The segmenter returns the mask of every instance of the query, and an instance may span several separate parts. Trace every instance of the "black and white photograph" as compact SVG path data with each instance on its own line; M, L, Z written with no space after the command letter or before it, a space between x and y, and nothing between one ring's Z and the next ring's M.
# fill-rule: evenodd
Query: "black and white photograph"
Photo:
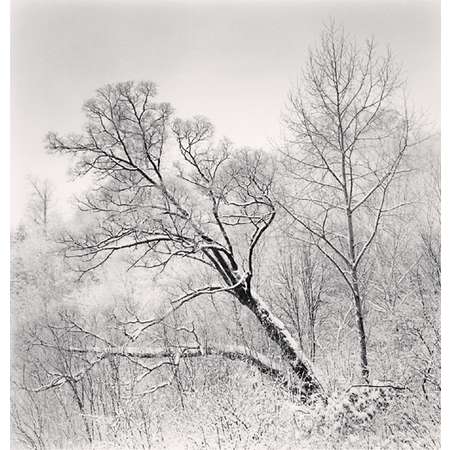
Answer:
M10 0L10 214L8 222L10 347L8 434L12 450L214 449L225 450L441 449L441 361L441 3L437 0Z

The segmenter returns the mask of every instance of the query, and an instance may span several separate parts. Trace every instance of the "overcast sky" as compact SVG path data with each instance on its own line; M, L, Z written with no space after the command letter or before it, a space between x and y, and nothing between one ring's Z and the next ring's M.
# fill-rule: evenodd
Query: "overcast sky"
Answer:
M83 122L81 107L97 88L109 82L132 80L152 80L160 87L159 100L173 103L179 116L206 115L214 122L219 135L225 135L239 145L268 146L269 139L276 140L280 133L280 116L290 87L295 83L304 63L308 48L316 42L323 26L331 17L358 41L374 35L381 48L389 44L408 81L409 96L418 110L424 113L431 123L439 124L440 98L440 30L439 1L433 0L283 1L198 1L116 1L12 0L12 72L11 157L12 203L11 219L13 227L23 214L28 191L27 175L36 175L49 179L57 186L61 207L72 187L67 181L66 163L59 158L46 155L43 141L47 131L78 132Z

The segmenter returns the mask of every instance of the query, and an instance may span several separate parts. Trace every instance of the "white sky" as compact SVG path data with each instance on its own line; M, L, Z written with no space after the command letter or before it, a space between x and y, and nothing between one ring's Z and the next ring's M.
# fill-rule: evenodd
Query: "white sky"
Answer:
M11 146L11 224L15 226L23 214L28 193L27 176L31 174L50 179L57 186L61 208L73 185L67 182L65 161L46 155L43 141L47 131L78 132L83 122L80 106L97 88L109 82L144 79L156 82L160 88L159 100L172 102L181 117L199 114L209 116L220 135L225 135L239 145L268 146L268 139L278 139L280 127L280 116L289 89L296 81L305 60L307 50L319 37L323 24L332 18L358 40L374 36L381 47L389 44L409 83L409 95L418 110L424 112L430 123L440 124L440 6L438 0L344 1L245 1L209 2L137 1L129 0L115 1L13 0L11 10L12 79Z

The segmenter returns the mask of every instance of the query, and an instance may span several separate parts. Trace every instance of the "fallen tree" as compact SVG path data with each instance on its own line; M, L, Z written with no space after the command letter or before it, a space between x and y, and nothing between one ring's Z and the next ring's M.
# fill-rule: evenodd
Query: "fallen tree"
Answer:
M67 382L78 383L97 364L110 357L123 357L128 359L147 360L159 360L157 364L151 367L142 366L143 371L139 378L143 379L147 375L165 365L177 366L182 358L210 357L217 357L224 358L234 361L242 361L254 367L261 373L268 376L292 392L299 393L299 389L289 383L281 366L275 364L263 354L250 350L244 346L210 346L194 348L180 347L154 349L149 351L131 347L115 348L93 348L59 347L40 344L44 347L77 355L95 355L93 359L87 362L84 367L75 374L55 373L49 383L30 389L35 392L40 392L61 386ZM170 385L170 380L156 386L151 391Z

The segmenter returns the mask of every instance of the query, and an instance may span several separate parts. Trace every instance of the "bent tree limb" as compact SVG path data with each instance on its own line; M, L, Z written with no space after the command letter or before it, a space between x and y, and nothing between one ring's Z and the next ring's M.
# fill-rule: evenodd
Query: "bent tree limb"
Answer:
M96 355L94 359L84 368L75 375L58 374L47 384L34 389L33 392L40 392L59 387L68 382L79 382L97 364L109 357L121 357L142 360L156 360L161 361L151 368L146 368L148 373L165 365L177 365L182 358L220 357L234 361L242 361L254 367L262 374L268 376L293 393L298 393L298 388L290 384L282 368L276 365L263 354L251 350L244 346L235 345L221 346L209 346L194 348L182 348L178 347L144 350L134 347L94 347L90 348L72 347L57 347L45 343L46 348L52 348L72 354L85 355ZM144 378L147 373L143 373L140 378ZM170 381L163 384L168 387Z

